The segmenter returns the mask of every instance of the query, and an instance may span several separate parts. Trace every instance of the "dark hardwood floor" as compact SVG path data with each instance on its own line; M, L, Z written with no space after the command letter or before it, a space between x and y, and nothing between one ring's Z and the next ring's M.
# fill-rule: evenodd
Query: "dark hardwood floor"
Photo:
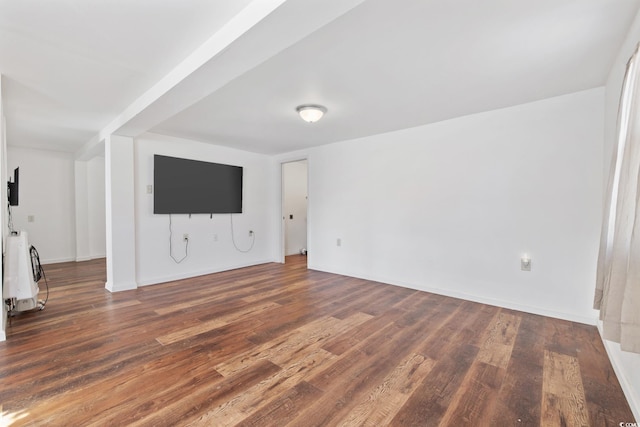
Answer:
M384 426L460 426L612 426L634 421L595 327L513 311L363 280L308 270L304 256L292 256L285 265L268 264L111 294L104 289L105 260L44 266L51 288L46 310L13 316L7 329L7 341L0 344L0 409L5 425L96 426L148 425L261 426Z

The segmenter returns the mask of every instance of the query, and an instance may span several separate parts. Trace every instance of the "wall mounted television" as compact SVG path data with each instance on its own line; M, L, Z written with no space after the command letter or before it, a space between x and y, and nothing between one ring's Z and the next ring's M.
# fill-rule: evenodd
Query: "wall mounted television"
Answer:
M15 168L14 173L13 182L9 181L7 182L8 188L8 194L7 192L8 198L9 206L19 206L19 168Z
M199 214L242 213L243 177L243 167L158 155L154 155L154 214Z

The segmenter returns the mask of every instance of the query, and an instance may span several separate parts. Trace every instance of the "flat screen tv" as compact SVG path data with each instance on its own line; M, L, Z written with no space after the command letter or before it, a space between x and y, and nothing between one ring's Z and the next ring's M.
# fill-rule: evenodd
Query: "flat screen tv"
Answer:
M18 206L19 202L19 168L15 168L14 173L13 182L9 181L8 183L8 201L10 206Z
M197 214L242 213L243 175L243 167L159 155L154 155L154 214Z

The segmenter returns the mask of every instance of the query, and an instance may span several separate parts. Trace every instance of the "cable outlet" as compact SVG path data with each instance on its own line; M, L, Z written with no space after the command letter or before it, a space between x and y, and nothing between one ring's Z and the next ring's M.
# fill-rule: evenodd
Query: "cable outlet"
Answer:
M183 239L184 241L188 241L189 239L189 234L185 233L184 235L183 233Z

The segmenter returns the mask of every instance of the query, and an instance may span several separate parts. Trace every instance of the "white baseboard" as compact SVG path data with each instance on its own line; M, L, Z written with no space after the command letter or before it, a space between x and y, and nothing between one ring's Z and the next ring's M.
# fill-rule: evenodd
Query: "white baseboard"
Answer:
M81 262L88 261L96 259L106 258L106 254L95 254L88 256L76 257L75 260L77 262Z
M258 265L275 262L272 258L267 260L260 260L253 262L227 266L220 268L209 269L167 276L159 276L151 278L138 279L137 281L139 286L145 286L169 282L179 280L211 274L226 271L242 268Z
M108 282L105 283L105 288L109 291L113 293L113 292L117 292L137 289L138 285L135 281L118 283L117 285L111 282L106 281Z
M64 258L42 259L41 262L42 265L53 264L67 262L71 262L76 261L76 257L66 257Z
M601 338L610 361L626 398L637 422L640 422L640 384L635 384L635 389L632 380L628 378L627 371L629 369L633 370L633 367L628 367L625 370L625 364L622 359L623 353L619 344L607 340L603 338L602 323L598 322L597 327ZM640 367L640 355L632 354L630 357L638 358L638 364ZM632 420L620 420L624 422L632 422Z
M348 272L332 271L325 268L317 268L309 263L308 268L335 274L344 275L387 284L436 294L504 308L544 316L595 326L597 321L597 316L594 311L593 317L579 315L572 313L560 312L538 307L507 301L454 291L442 288L426 286L418 286L414 284L395 280L391 280L387 278L355 274Z

